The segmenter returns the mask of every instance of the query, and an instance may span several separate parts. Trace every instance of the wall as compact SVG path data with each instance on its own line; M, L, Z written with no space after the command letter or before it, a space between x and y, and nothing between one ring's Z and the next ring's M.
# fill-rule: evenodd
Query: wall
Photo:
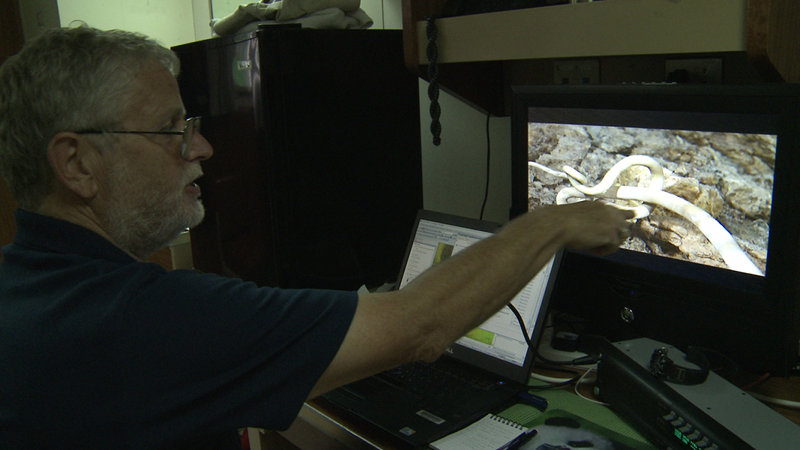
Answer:
M76 21L82 21L93 27L104 29L117 28L143 33L156 39L166 46L172 46L196 40L193 4L190 0L58 0L59 15L62 26L66 26Z
M484 196L486 179L487 139L486 114L470 106L445 92L440 92L439 102L442 110L440 120L442 127L440 146L434 146L429 128L430 124L429 108L430 104L427 93L428 83L420 79L420 106L424 207L428 209L476 218L480 216ZM492 117L489 121L488 133L491 152L488 199L485 207L484 218L498 222L507 220L511 202L510 193L510 120L506 117L502 118ZM402 29L402 0L362 0L362 9L367 11L372 3L381 3L381 12L385 28ZM375 13L369 13L378 26Z
M421 79L419 85L424 208L432 210L476 218L480 216L485 191L487 150L491 148L488 197L483 218L501 223L507 220L511 202L510 185L510 118L489 118L488 136L490 143L487 147L487 115L443 91L440 92L439 101L441 109L441 145L433 146L430 130L428 83ZM402 29L402 11L401 0L382 0L382 13L386 28ZM362 10L366 8L371 2L367 0L362 0Z
M440 120L442 128L440 146L434 146L429 128L431 119L428 110L430 102L427 93L428 84L420 80L420 102L423 172L423 187L425 208L470 217L479 217L485 193L487 152L490 152L488 197L483 218L502 223L507 219L510 206L510 121L508 117L490 117L487 131L486 114L473 108L444 92L440 92L440 104L442 111ZM487 132L489 141L487 145Z
M444 92L440 94L442 133L442 144L437 147L432 144L429 129L430 120L428 111L427 82L420 80L421 143L422 149L424 208L471 217L480 216L486 180L486 154L487 148L486 115ZM158 2L145 0L58 0L62 25L78 19L100 28L122 28L145 33L169 46L210 37L207 21L209 4L215 17L224 17L233 12L241 2L237 0L164 0ZM507 219L510 206L510 122L508 118L490 118L491 161L489 195L484 217L502 223ZM361 8L374 20L374 29L402 29L402 0L361 0Z

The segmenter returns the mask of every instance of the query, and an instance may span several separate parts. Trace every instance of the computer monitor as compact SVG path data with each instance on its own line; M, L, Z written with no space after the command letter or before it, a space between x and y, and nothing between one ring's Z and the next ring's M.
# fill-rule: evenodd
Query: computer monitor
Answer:
M797 364L800 304L800 181L796 174L800 168L800 90L797 85L722 86L659 85L577 86L519 86L512 89L512 216L542 205L598 199L636 210L637 218L621 250L605 258L569 251L565 256L552 299L553 309L572 317L571 326L615 340L646 336L682 347L690 345L704 347L750 371L785 372Z

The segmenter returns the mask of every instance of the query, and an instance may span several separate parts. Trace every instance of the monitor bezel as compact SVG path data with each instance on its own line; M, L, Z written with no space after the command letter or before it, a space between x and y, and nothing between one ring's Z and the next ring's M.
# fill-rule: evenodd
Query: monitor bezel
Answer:
M739 363L752 369L785 372L797 364L800 303L800 218L796 212L800 210L800 177L793 176L792 170L800 170L800 86L792 84L738 85L693 85L655 84L651 85L582 85L512 86L511 135L511 170L512 194L510 216L514 217L528 210L528 116L530 107L569 109L579 113L609 111L623 114L608 121L598 116L590 124L663 128L676 128L658 118L659 113L679 113L686 116L728 118L739 116L757 118L751 123L726 119L715 124L711 121L683 120L683 129L768 133L778 135L766 273L763 278L729 271L702 268L684 261L660 261L647 268L645 277L656 279L663 269L678 274L676 279L681 279L680 273L711 273L708 283L696 285L693 289L713 289L733 285L749 305L736 306L744 313L755 310L762 311L763 332L771 334L766 337L753 337L747 344L735 338L736 324L731 324L729 333L717 337L743 347ZM580 256L571 259L613 271L623 278L622 269L610 269L631 263L625 251L608 257ZM604 318L613 318L620 303L606 299ZM710 313L713 309L697 305L697 320L712 320ZM679 336L682 324L658 324L660 330L673 325L675 341L687 341ZM551 304L557 309L563 302L557 291ZM580 302L571 301L571 311L580 313ZM562 267L571 265L569 252ZM667 303L659 307L667 313L671 305ZM752 356L763 350L766 356L757 358ZM697 124L689 128L684 125L693 122ZM598 305L591 308L596 314ZM654 122L647 117L657 117Z

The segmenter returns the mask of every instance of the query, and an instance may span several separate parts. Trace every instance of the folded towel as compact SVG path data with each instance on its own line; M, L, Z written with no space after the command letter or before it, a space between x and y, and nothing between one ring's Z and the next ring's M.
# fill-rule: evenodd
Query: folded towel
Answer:
M310 28L334 28L338 29L357 28L369 28L372 24L372 20L360 8L360 0L280 0L270 3L257 2L239 6L232 14L221 19L215 19L210 22L215 35L228 35L239 31L246 25L255 21L274 21L284 23L301 23L300 18L308 18L303 26Z
M213 33L220 36L232 34L238 31L248 23L259 20L266 20L270 15L273 19L275 15L275 5L263 3L252 3L245 5L241 5L232 13L224 18L211 20L211 26Z
M360 8L360 0L282 0L274 3L281 3L277 10L275 20L280 22L292 20L324 9L337 8L345 12L351 12Z
M244 33L255 31L260 27L272 25L299 24L303 28L330 29L367 29L373 25L372 19L360 9L350 13L346 13L338 8L331 8L324 10L315 12L291 21L283 22L278 22L273 20L259 21L254 21L235 31L237 32Z
M372 19L360 8L353 11L347 12L338 8L329 8L317 11L287 22L285 21L279 23L299 23L304 28L331 29L365 29L370 28L373 24Z

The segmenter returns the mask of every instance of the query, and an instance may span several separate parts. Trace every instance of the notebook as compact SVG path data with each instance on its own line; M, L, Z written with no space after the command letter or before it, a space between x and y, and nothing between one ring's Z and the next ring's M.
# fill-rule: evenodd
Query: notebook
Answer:
M457 341L434 363L411 363L336 389L322 396L328 401L413 446L424 446L477 420L489 413L497 412L515 402L515 396L527 386L535 354L526 342L517 319L509 308L505 308ZM473 244L490 236L500 226L494 223L423 210L418 213L402 265L397 288L401 289L422 272ZM547 311L549 297L561 257L558 253L512 301L522 316L528 333L534 346L538 343Z
M536 432L531 429L504 418L492 414L488 414L477 421L464 428L431 443L431 448L438 450L479 450L507 448Z

